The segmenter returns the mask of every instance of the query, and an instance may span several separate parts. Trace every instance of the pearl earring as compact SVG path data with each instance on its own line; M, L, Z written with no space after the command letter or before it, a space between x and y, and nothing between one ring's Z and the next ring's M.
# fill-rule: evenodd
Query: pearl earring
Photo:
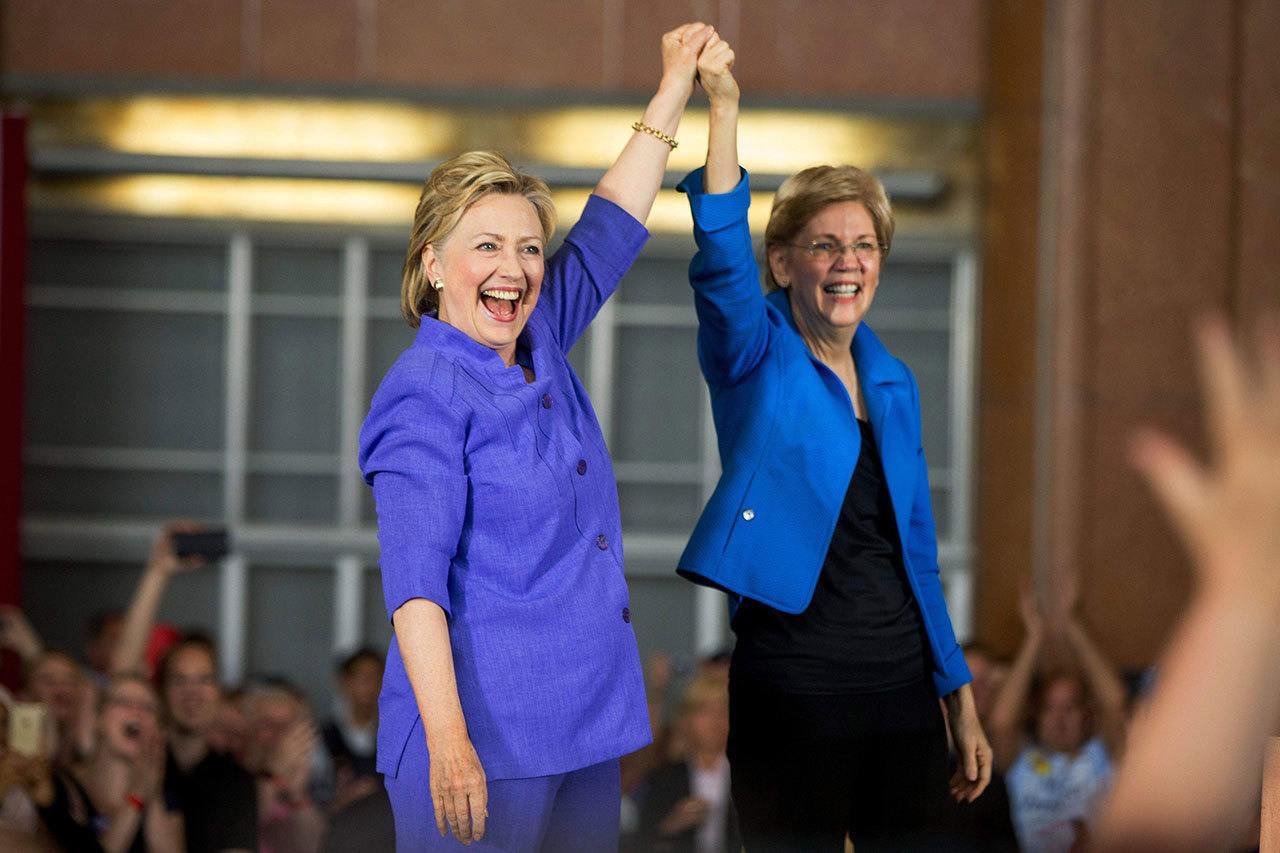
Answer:
M442 278L436 278L433 283L433 287L438 291L443 289L444 283Z

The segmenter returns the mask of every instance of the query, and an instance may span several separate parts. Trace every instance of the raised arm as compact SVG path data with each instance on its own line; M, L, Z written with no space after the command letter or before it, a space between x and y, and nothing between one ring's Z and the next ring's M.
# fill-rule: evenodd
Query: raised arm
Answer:
M1147 432L1134 443L1134 458L1191 553L1200 584L1160 666L1149 709L1132 725L1126 755L1096 834L1095 850L1225 851L1239 838L1256 805L1266 739L1280 716L1280 536L1280 327L1273 323L1261 343L1258 370L1246 370L1221 323L1215 321L1200 332L1201 371L1215 464L1205 468L1174 440Z
M1127 693L1119 674L1106 658L1085 626L1078 613L1078 579L1074 573L1063 579L1059 589L1063 635L1078 660L1094 703L1098 729L1113 760L1118 760L1123 754L1125 736Z
M713 33L698 58L699 79L710 100L708 148L703 183L706 193L717 194L731 192L741 179L737 149L737 127L740 91L732 72L735 55L729 44Z
M699 325L698 348L700 364L709 384L732 385L752 370L761 361L767 342L766 310L753 249L747 214L750 203L749 183L737 160L737 129L739 89L731 71L736 57L728 44L713 35L697 61L699 78L710 99L710 118L706 166L688 175L678 188L688 194L694 222L694 236L699 250L689 267Z
M201 529L196 523L179 521L167 524L153 542L149 558L126 615L121 638L110 664L111 673L143 672L143 658L161 601L169 583L175 574L204 564L203 559L196 557L179 557L174 548L172 534L182 532L195 532Z
M651 132L634 131L618 157L594 189L596 194L616 204L640 222L646 221L663 179L672 146ZM640 121L642 125L674 138L693 88L698 54L715 31L709 26L698 22L683 25L662 36L662 57L663 73L657 92L649 103Z
M1007 770L1017 758L1025 739L1024 730L1029 694L1044 639L1043 619L1033 590L1029 586L1023 589L1021 597L1021 614L1024 627L1024 640L993 703L989 721L996 766L1001 770Z

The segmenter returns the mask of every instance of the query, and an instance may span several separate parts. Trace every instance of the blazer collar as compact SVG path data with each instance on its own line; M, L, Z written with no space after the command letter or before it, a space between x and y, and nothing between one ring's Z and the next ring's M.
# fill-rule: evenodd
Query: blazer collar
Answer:
M856 329L851 349L860 379L866 384L894 384L905 383L905 377L899 361L890 354L864 320ZM799 331L791 311L788 292L783 289L766 295L766 300L780 312L792 330L799 338Z
M433 314L423 315L415 337L414 346L425 347L441 353L451 360L488 376L501 379L509 375L524 383L523 376L517 366L507 367L496 351L472 339L456 327L441 321ZM534 330L536 324L532 316L521 333L516 351L530 352L537 350L538 338Z

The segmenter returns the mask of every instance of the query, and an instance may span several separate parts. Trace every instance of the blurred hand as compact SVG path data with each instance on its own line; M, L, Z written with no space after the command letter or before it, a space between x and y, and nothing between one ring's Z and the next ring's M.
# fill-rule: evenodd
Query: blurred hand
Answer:
M1259 337L1256 365L1247 365L1232 340L1223 320L1204 322L1197 332L1200 382L1206 401L1206 417L1214 464L1200 465L1181 444L1160 433L1145 429L1133 442L1133 458L1193 556L1201 582L1209 592L1241 596L1261 596L1280 607L1280 318L1272 316Z
M278 790L295 797L302 797L306 792L311 769L312 756L319 742L319 735L313 723L307 719L300 719L291 724L281 738L268 760L268 770Z
M173 543L173 533L194 533L203 531L205 527L195 522L184 519L167 523L153 542L147 566L147 570L161 573L168 576L205 565L205 560L198 556L179 557Z
M670 655L664 652L658 651L650 654L645 661L645 682L651 695L664 695L674 678L675 665Z
M0 757L0 799L4 798L12 788L18 787L25 791L36 805L42 807L51 805L54 797L51 760L45 756L26 756L10 751L5 751Z
M731 72L736 55L728 44L717 34L713 33L707 41L697 59L698 80L713 102L737 102L739 95L739 87Z
M699 22L684 25L664 34L661 41L663 72L663 85L677 86L686 98L692 94L699 53L714 32L714 28Z
M39 636L21 609L11 605L1 605L0 610L0 648L10 648L25 661L31 661L43 651L43 645Z
M1028 635L1039 635L1043 631L1044 623L1043 615L1035 589L1029 581L1024 581L1021 586L1020 593L1020 615L1025 630Z
M691 796L679 801L658 825L658 833L665 836L676 835L698 826L705 820L711 805L705 800Z
M472 743L465 734L431 743L429 747L430 757L430 789L438 832L443 836L448 829L464 846L483 838L487 817L487 778Z
M145 801L149 801L159 794L165 766L165 737L159 729L152 728L143 735L140 749L129 767L127 791Z

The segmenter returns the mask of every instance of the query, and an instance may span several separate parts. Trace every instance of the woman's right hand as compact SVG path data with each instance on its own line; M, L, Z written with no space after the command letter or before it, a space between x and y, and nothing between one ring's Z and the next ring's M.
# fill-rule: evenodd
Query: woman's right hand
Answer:
M483 838L487 819L487 783L485 773L472 743L467 735L463 734L431 742L428 748L430 759L430 789L438 832L443 836L447 828L464 846Z
M698 69L699 54L714 32L714 28L699 22L686 24L664 34L661 40L662 61L663 69L662 86L678 87L686 99L692 94L695 74Z
M735 55L728 43L713 33L707 41L697 59L698 79L711 100L715 102L737 102L739 95L739 88L732 73Z

